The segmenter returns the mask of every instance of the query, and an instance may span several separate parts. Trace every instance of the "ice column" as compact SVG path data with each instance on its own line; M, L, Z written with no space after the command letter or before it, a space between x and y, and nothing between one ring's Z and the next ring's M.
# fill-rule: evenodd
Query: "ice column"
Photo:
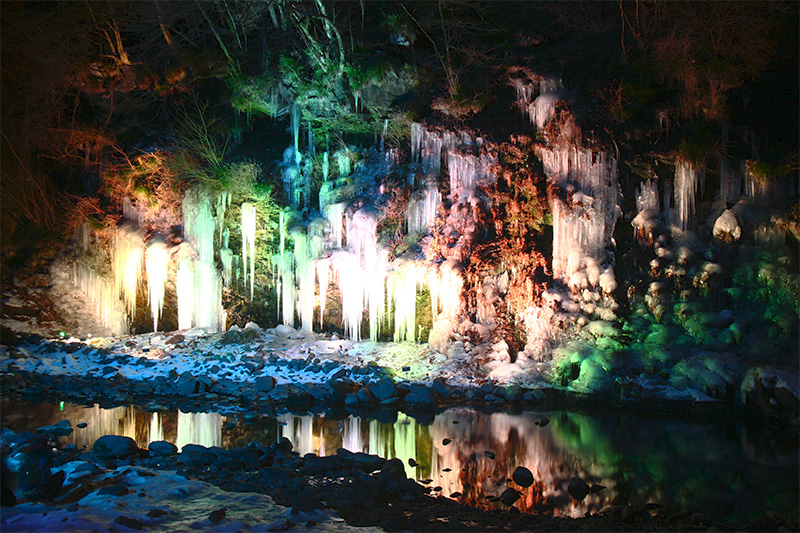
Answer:
M124 304L119 297L119 290L113 281L99 274L87 264L86 259L78 259L73 265L73 274L72 281L74 285L84 293L92 304L94 313L104 327L110 329L112 334L117 336L129 333L129 327L126 310Z
M154 332L158 330L158 323L163 309L170 254L166 244L162 238L158 237L153 239L147 244L145 263L148 286L148 298L153 319L153 324Z
M137 297L137 289L141 273L144 248L143 244L144 236L137 226L130 222L124 222L117 228L114 239L112 255L114 280L117 293L121 295L129 315L132 320L135 316Z
M442 200L441 194L434 184L429 183L425 188L414 192L409 199L407 219L409 233L426 232L433 224L436 218L437 212Z
M676 223L684 232L688 227L689 218L694 215L696 199L696 194L699 186L704 179L705 170L704 167L696 167L691 163L684 161L678 161L675 168L674 190L675 210Z
M424 271L413 261L398 259L395 263L395 267L387 278L387 299L394 307L394 330L393 341L398 342L405 341L412 342L416 341L416 301L418 286L424 278Z
M568 283L573 288L581 285L588 274L587 267L602 263L607 246L611 243L615 224L619 214L619 198L620 194L616 159L604 152L595 153L588 149L574 146L551 149L543 148L538 151L548 179L554 187L551 199L553 218L553 276Z
M280 246L279 271L280 278L279 283L279 293L281 298L282 320L282 324L294 327L294 309L295 291L293 255L287 254L286 237L287 230L286 211L281 211L279 216Z
M249 268L250 295L250 299L253 300L254 288L255 241L256 229L256 209L254 204L245 201L241 207L242 256L242 262L244 273L244 278L247 279Z
M178 301L180 315L181 310L181 299L185 302L183 309L184 317L189 313L186 309L186 304L191 301L191 312L193 325L215 331L224 330L226 317L221 303L222 281L216 266L214 256L214 242L216 222L212 212L212 200L209 192L198 188L187 190L183 204L183 223L184 237L197 255L193 260L193 286L190 292L188 282L188 266L184 261L179 266Z

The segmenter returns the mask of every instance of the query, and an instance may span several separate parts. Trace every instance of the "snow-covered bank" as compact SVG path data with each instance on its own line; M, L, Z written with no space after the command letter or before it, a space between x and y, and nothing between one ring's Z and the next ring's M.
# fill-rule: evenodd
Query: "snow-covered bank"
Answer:
M417 343L355 342L280 326L266 331L251 323L245 328L232 327L228 332L209 334L200 329L112 338L46 340L36 337L21 337L15 345L0 347L0 378L4 387L27 394L47 392L78 400L100 399L169 402L180 400L206 405L224 404L240 408L259 404L301 406L316 403L345 404L348 408L377 407L424 409L466 401L498 408L511 403L546 405L556 402L590 401L593 396L580 388L580 379L565 387L554 386L544 378L549 369L542 363L525 367L515 363L513 371L499 375L476 362L458 341L444 354ZM738 392L734 391L724 401L706 395L705 382L712 373L688 367L680 390L667 378L647 374L621 379L614 400L629 403L645 401L728 407L750 402L766 410L770 415L797 420L798 376L775 368L752 370Z

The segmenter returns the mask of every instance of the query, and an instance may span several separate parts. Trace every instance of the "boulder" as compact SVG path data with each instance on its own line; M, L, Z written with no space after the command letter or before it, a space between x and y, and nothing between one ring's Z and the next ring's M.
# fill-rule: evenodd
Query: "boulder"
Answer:
M405 400L406 404L410 407L421 409L429 409L434 407L435 399L434 391L428 387L422 386L415 387L406 395Z
M270 392L275 388L276 382L275 378L271 376L260 376L255 379L255 387L257 391L262 392Z
M173 444L169 442L161 440L163 441L154 441L149 444L148 448L153 454L162 455L171 455L177 453L177 447Z
M132 438L125 436L109 435L105 435L96 440L92 449L92 453L97 457L101 459L123 459L135 454L140 453L136 443Z
M69 420L62 420L57 423L52 425L40 427L35 431L39 434L45 434L53 436L66 436L70 435L74 431Z
M368 389L379 402L393 397L397 394L395 383L392 379L387 377L380 380L376 383L369 385Z

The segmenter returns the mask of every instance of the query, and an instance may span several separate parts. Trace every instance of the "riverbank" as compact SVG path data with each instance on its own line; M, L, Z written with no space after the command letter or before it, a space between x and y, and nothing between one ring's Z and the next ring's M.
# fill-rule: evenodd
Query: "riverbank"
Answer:
M45 339L35 335L6 333L6 344L0 346L0 383L5 391L36 397L55 396L77 402L144 403L233 406L256 410L277 407L302 408L316 403L341 405L352 411L370 411L380 408L427 412L453 405L470 405L489 410L540 407L590 408L595 405L695 416L752 416L781 420L796 428L800 407L796 372L771 368L750 369L739 390L733 390L723 399L713 398L691 384L680 391L657 375L643 375L633 379L621 379L613 395L588 394L565 387L553 386L544 379L547 364L531 364L528 370L503 379L494 379L463 351L442 354L422 344L356 342L281 326L265 330L252 323L245 327L208 335L200 329L169 333L153 333L122 337Z

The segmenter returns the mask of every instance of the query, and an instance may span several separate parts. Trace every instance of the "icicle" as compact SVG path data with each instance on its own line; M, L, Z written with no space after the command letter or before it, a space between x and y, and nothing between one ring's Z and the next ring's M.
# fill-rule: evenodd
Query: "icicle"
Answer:
M291 114L291 126L293 135L295 164L299 165L302 160L302 155L299 148L300 113L299 103L295 102L292 107Z
M340 149L334 153L334 158L336 159L338 167L338 177L340 178L349 176L351 171L351 164L349 155L348 150L344 149Z
M215 203L216 211L216 225L218 233L218 239L221 243L223 234L226 209L230 205L232 198L230 194L226 191L222 191L218 196Z
M233 264L234 258L233 251L225 245L219 251L223 272L223 283L226 288L230 288L234 282Z
M86 295L93 307L93 312L103 326L111 331L113 335L124 335L130 332L125 306L119 297L119 291L113 281L99 274L87 264L84 259L79 259L73 265L72 283Z
M81 248L84 253L88 253L90 249L91 245L91 230L88 222L85 222L79 226L76 237L77 241Z
M256 209L254 204L245 201L241 207L242 256L243 276L247 280L249 267L250 295L250 299L253 300L254 288L255 241L256 229ZM248 253L249 255L249 264L248 261Z
M323 178L323 182L328 182L330 164L329 163L329 154L326 150L323 154L322 170Z
M129 315L131 319L135 318L137 299L137 290L142 268L144 235L136 226L128 222L124 222L116 230L112 252L115 287L124 302Z
M553 275L572 286L583 277L578 274L585 264L585 259L598 260L604 258L606 248L611 244L616 221L619 215L619 198L620 194L616 159L604 152L595 153L588 149L577 147L564 147L550 150L543 148L539 150L545 173L556 191L551 197L553 220Z
M426 232L433 224L436 218L439 206L442 200L440 191L435 187L435 183L429 183L427 187L423 190L414 192L409 199L407 213L408 233Z
M385 139L387 134L388 128L388 119L385 119L384 122L381 138L380 143L380 150L382 154L385 150Z
M130 198L126 197L123 200L123 218L137 224L140 222L140 217L139 213L133 205Z
M387 300L392 303L394 311L394 333L393 338L395 342L409 341L413 343L416 339L416 302L418 286L424 277L422 272L413 261L398 260L394 269L387 279Z
M341 202L330 205L326 205L323 210L325 217L329 220L331 227L331 235L338 248L342 248L344 237L344 213L347 206L347 202Z
M294 271L292 257L286 252L286 216L285 211L281 211L279 217L280 239L280 260L279 265L280 287L280 293L282 305L282 324L294 327L294 306L295 292Z
M319 313L320 321L320 328L323 328L324 318L324 314L326 306L328 289L330 276L330 259L321 259L316 262L316 270L319 287L319 291L320 309Z
M640 187L637 192L636 199L637 213L642 213L648 211L659 213L659 201L657 184L655 180L649 179L641 183Z
M448 318L457 316L461 302L461 295L463 284L460 268L455 261L449 260L427 273L427 283L429 288L431 299L431 310L434 321L441 314Z
M193 325L213 331L225 330L226 317L222 304L222 280L217 270L214 258L214 238L216 230L216 221L211 209L212 202L209 192L198 188L187 190L183 204L183 223L184 237L196 254L193 260L193 279L194 283L193 298L188 298L188 287L184 286L178 294L179 298L178 305L184 308L184 313L190 313L185 309L190 305ZM181 264L179 268L184 268L184 282L188 279L186 275L185 264ZM181 298L186 300L182 305Z
M145 263L148 286L148 298L153 319L153 331L158 331L158 321L162 314L170 255L169 249L163 239L159 238L155 238L147 245Z
M194 318L194 289L195 285L194 276L194 272L192 268L192 261L188 257L180 260L177 272L176 285L177 300L178 328L182 330L189 329L193 326Z
M314 135L311 123L309 121L308 126L308 149L313 159L316 153L316 149Z
M648 245L652 244L651 238L652 232L658 222L659 210L659 199L657 182L651 178L641 183L640 187L637 191L636 200L637 214L631 222L634 229L634 234L641 245Z
M291 232L294 242L294 259L296 279L298 289L299 311L302 329L308 331L312 331L313 327L313 319L315 288L315 270L311 256L308 235L304 232L302 227L297 227Z
M698 187L704 180L704 167L696 168L693 164L679 160L675 168L674 192L676 223L684 232L688 227L689 218L694 215L696 199L696 195Z

